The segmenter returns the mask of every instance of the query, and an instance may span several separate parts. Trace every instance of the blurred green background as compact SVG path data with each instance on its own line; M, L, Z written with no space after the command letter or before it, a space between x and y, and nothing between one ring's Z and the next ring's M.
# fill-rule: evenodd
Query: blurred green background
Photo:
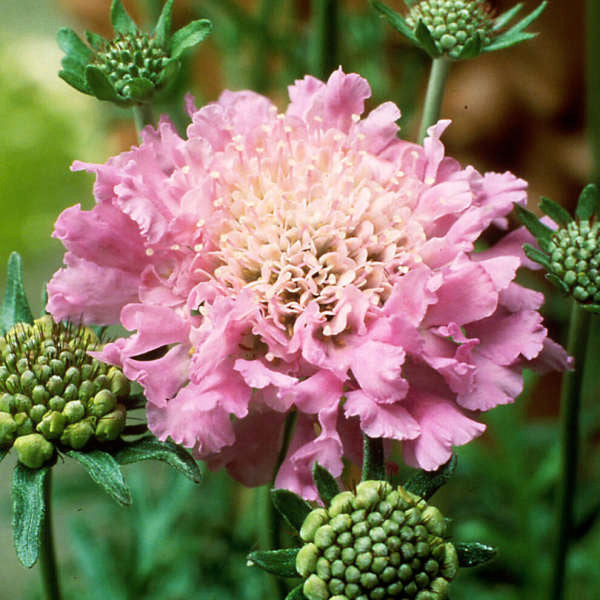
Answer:
M134 465L125 469L135 500L131 509L113 507L79 467L59 464L55 481L56 530L62 581L69 598L102 599L277 600L270 579L245 565L245 554L256 547L263 511L261 491L243 489L220 473L207 475L204 483L197 487L157 464ZM50 237L57 214L71 204L93 205L92 176L68 171L72 160L103 161L136 141L129 113L97 102L72 90L56 76L62 55L53 38L63 24L108 35L109 0L4 0L0 25L0 112L4 123L0 139L0 280L4 280L7 255L17 249L24 257L26 286L35 311L40 311L40 288L60 265L63 247ZM445 137L448 153L483 170L510 170L530 182L532 207L541 193L571 207L590 173L592 161L585 138L584 91L583 3L553 2L534 28L542 34L536 41L456 67L450 77L443 114L455 121ZM455 535L462 540L480 540L499 546L499 558L487 567L461 572L452 590L452 600L493 600L543 599L550 565L553 487L558 471L558 375L541 378L528 377L526 391L514 406L500 407L483 417L489 426L486 436L459 451L459 475L436 496L436 503L454 522ZM210 17L215 25L214 34L187 62L179 80L161 100L159 109L170 110L183 132L182 94L191 89L198 105L215 99L223 88L250 88L269 94L282 108L286 102L286 86L306 73L320 74L310 13L319 0L177 0L175 18L177 27L193 18ZM339 1L340 34L336 63L367 76L374 90L369 109L388 99L401 106L403 135L414 139L427 72L427 58L403 43L369 8L366 0ZM600 599L600 527L596 520L600 495L600 406L594 357L600 349L598 325L594 325L582 416L585 435L577 501L578 529L570 561L568 598L582 600ZM14 459L9 456L0 466L4 487L0 492L0 598L39 598L37 573L20 567L13 553L10 529L10 475ZM541 279L529 274L527 284L547 292L547 323L555 338L563 338L566 305ZM123 2L141 22L152 20L162 2L153 0ZM497 1L498 11L513 3ZM401 1L388 3L399 10Z

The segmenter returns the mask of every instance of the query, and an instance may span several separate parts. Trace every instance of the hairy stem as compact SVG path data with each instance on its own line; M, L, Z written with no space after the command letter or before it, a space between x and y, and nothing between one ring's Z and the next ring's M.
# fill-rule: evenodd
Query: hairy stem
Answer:
M382 438L372 438L363 433L363 452L362 481L371 480L385 480L385 468L383 442Z
M433 58L428 84L421 123L419 131L418 142L421 145L427 133L427 129L432 125L436 123L440 115L445 87L450 67L450 60L445 57Z
M561 469L557 499L555 518L556 541L555 545L551 586L549 597L553 600L561 600L564 596L564 586L566 563L573 523L573 505L575 493L578 458L580 400L589 327L590 314L584 310L573 299L567 350L575 360L575 370L565 373L563 377L561 392Z
M50 469L44 480L44 493L46 509L42 526L42 535L40 552L39 557L39 565L42 581L43 592L45 600L60 600L61 596L59 586L55 552L52 529L52 521L51 486L52 470Z

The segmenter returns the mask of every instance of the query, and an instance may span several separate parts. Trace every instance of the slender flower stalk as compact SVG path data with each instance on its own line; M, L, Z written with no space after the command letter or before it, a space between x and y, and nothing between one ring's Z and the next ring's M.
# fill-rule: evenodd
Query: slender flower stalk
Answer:
M575 360L575 370L567 372L563 375L561 394L561 471L555 518L556 522L555 529L557 536L555 545L551 587L549 597L553 600L561 600L564 596L564 585L566 561L573 524L573 506L575 494L578 457L580 398L583 379L583 368L585 360L588 338L590 314L573 299L572 304L570 326L567 351Z
M315 76L324 79L339 66L338 51L338 23L339 17L338 0L312 0L311 9L313 17L313 31L314 39L312 63L312 71Z
M52 513L51 490L52 470L50 469L47 475L44 479L44 496L46 508L42 525L42 533L39 563L45 600L60 600L62 596L60 592L52 528Z
M363 433L363 454L362 481L373 480L385 480L385 469L383 443L382 438L372 438Z
M133 105L132 107L132 111L137 133L140 135L141 131L148 125L154 125L154 119L152 105L151 103L143 103L145 104Z
M445 87L450 68L451 60L442 56L432 60L432 64L430 74L419 132L418 139L418 143L422 145L427 133L427 129L438 121L440 116Z

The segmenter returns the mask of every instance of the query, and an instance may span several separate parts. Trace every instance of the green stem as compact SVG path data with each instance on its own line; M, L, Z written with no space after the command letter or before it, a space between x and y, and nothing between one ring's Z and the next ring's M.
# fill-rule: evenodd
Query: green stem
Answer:
M555 545L551 587L549 597L553 600L563 599L566 561L573 522L573 506L575 491L578 457L580 400L589 327L590 314L584 310L573 299L572 304L567 351L575 359L575 370L567 372L563 375L561 395L561 469L555 517L555 529L557 536Z
M428 84L421 123L419 131L418 142L421 145L427 133L427 129L439 120L444 91L451 63L450 59L443 57L433 59Z
M258 12L258 25L263 32L261 35L255 36L256 46L256 53L254 62L253 79L253 90L260 93L264 93L269 88L269 71L268 64L269 56L273 53L269 41L270 24L273 20L275 9L280 2L277 0L262 0Z
M339 64L338 52L339 48L338 39L338 27L339 15L338 0L312 0L311 7L313 30L313 38L311 68L314 75L321 79L326 80L333 71L338 68Z
M135 124L138 135L139 136L143 128L148 125L154 125L154 119L152 107L152 103L144 103L142 104L136 104L132 106L132 110Z
M385 468L383 442L382 438L372 438L363 433L363 452L362 481L371 480L385 480Z
M52 529L52 520L51 487L52 469L50 469L44 480L44 496L46 508L42 525L42 532L41 545L39 557L39 565L41 574L45 600L60 600L61 596L58 582L57 569Z
M586 10L587 44L587 63L586 67L587 75L587 118L588 136L592 154L592 180L596 183L600 183L600 112L598 108L600 104L600 66L599 62L600 52L600 3L596 0L588 0Z

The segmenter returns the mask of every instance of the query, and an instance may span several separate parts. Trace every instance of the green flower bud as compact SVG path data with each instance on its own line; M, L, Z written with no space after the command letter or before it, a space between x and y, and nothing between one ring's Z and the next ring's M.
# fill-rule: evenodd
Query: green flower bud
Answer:
M113 366L108 370L108 377L110 381L110 391L116 396L117 400L123 400L129 397L130 393L130 382L119 369Z
M17 453L19 462L32 469L36 469L40 467L50 459L51 459L54 453L54 445L50 442L42 435L38 433L32 433L32 434L21 436L16 439L13 446Z
M0 412L0 445L4 446L9 445L13 442L16 436L17 424L13 416L9 414L4 412Z
M311 511L302 525L301 536L307 543L300 549L296 561L297 572L306 579L303 588L304 595L309 599L330 600L334 598L375 600L393 598L420 598L424 600L441 600L447 597L448 582L457 575L458 559L455 547L447 540L445 520L437 508L430 506L421 498L399 487L395 489L386 482L368 481L358 484L355 494L345 492L334 498L328 509L321 508Z
M102 442L108 441L112 441L118 438L125 426L126 418L126 410L125 406L121 404L117 404L115 410L109 413L108 413L98 420L95 433L98 440Z
M80 449L93 437L102 442L115 440L125 428L126 410L125 405L117 403L117 395L112 388L121 396L128 394L128 386L119 368L103 364L87 353L100 350L102 346L96 334L89 328L54 322L50 316L45 316L31 324L19 323L0 339L0 445L20 447L20 461L29 466L43 464L53 453L55 444ZM27 444L18 441L25 437Z

